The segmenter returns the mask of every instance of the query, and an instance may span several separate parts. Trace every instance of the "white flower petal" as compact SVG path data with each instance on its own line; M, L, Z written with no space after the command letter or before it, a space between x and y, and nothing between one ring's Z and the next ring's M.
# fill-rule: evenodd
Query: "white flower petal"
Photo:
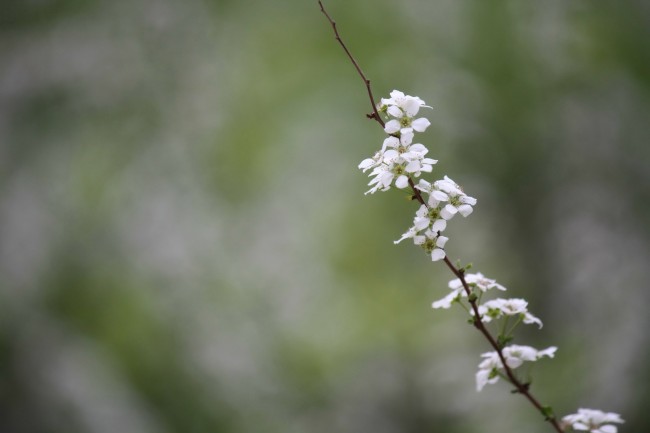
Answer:
M444 236L439 236L436 241L436 246L440 248L444 248L445 245L449 238Z
M444 219L449 220L458 212L458 209L452 205L451 204L447 204L440 212L440 214Z
M388 147L395 148L399 146L400 145L400 141L397 137L391 136L390 136L385 139L383 143L382 150L383 152Z
M418 112L420 107L420 103L417 99L409 98L402 106L402 107L408 116L411 117L415 116Z
M406 132L401 134L400 139L400 143L404 146L410 146L414 137L414 133L412 131L410 132Z
M404 175L400 175L395 182L395 186L401 189L402 189L408 186L408 177Z
M358 168L363 170L364 172L376 164L376 162L375 160L371 158L366 158L368 159L364 159L358 166Z
M459 292L457 291L452 291L447 295L443 298L439 300L432 303L432 308L437 309L441 308L445 309L449 309L450 308L453 301L459 296Z
M414 226L417 231L420 231L429 227L430 223L430 219L425 217L415 217L414 220Z
M467 217L468 216L473 212L473 208L469 205L463 204L465 205L461 205L457 208L459 212L463 217Z
M417 143L410 146L409 149L410 152L415 152L421 155L425 155L428 151L428 150L424 145L420 143Z
M394 149L389 149L383 153L383 161L387 163L390 163L400 156L398 151Z
M397 132L400 131L400 126L401 126L398 120L391 120L385 124L384 131L389 134L392 134Z
M404 116L404 114L400 108L396 106L392 105L394 106L389 106L387 109L387 113L394 117L399 118L400 118Z
M436 233L441 232L445 230L447 225L446 220L442 219L437 219L439 220L434 221L431 228L431 231Z
M425 118L420 118L413 120L411 125L414 130L418 132L423 132L427 129L430 124L429 120Z
M419 161L415 160L417 161L412 161L407 164L405 168L405 170L409 173L415 173L420 171L422 167Z
M432 262L433 261L438 261L444 259L446 255L445 251L439 248L435 248L431 253Z

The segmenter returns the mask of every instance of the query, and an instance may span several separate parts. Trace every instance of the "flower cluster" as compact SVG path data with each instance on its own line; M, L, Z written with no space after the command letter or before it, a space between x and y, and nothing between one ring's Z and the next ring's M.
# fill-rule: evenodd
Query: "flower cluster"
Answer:
M378 111L393 118L385 123L385 132L390 135L384 140L382 148L371 158L364 159L358 166L363 172L372 169L369 176L373 177L369 184L371 188L366 194L378 191L387 191L393 183L398 188L402 189L408 186L410 177L419 177L422 172L432 172L432 167L438 161L427 157L428 149L420 143L413 143L414 132L424 132L431 123L425 118L415 118L421 107L428 107L420 98L407 95L394 89L389 99L382 99L378 107Z
M543 325L540 319L528 312L527 307L528 303L523 299L514 298L510 299L497 298L486 302L479 306L478 311L482 318L483 322L487 323L494 319L499 319L505 316L519 316L525 324L537 324L540 329L541 329Z
M557 347L552 347L539 351L529 346L522 346L513 344L504 348L502 354L506 364L511 369L515 369L521 366L525 362L535 361L545 356L553 358ZM479 369L476 375L476 381L477 391L481 391L486 384L493 384L497 382L501 376L504 367L498 352L494 351L485 353L480 356L485 359L479 365Z
M565 415L562 419L564 426L570 426L575 430L584 431L588 431L591 433L617 433L618 430L616 426L615 426L610 423L624 423L619 414L603 412L599 410L587 409L580 408L576 414Z
M389 119L384 126L384 131L389 135L384 141L381 149L371 158L364 159L358 166L364 172L370 170L370 188L366 194L389 190L392 185L398 188L403 189L410 185L423 203L416 213L412 227L408 229L396 243L408 238L413 239L414 244L421 246L434 262L445 258L444 246L448 238L441 235L450 219L459 213L465 217L472 213L476 200L466 195L459 186L447 176L432 183L421 178L416 185L413 179L420 177L423 172L431 172L436 160L426 157L428 149L420 143L413 143L415 132L424 132L431 123L424 117L416 118L421 107L429 108L422 99L395 90L390 93L390 98L382 98L377 110Z
M456 183L447 176L443 179L436 181L432 184L421 178L417 186L417 190L428 195L426 203L420 206L413 221L413 226L408 229L396 243L408 238L412 238L415 244L423 247L426 253L430 254L433 261L437 261L445 258L444 245L448 239L440 234L446 229L447 221L453 218L457 213L465 217L472 213L476 200L475 198L467 196Z
M448 285L451 291L447 296L437 301L433 302L432 307L435 309L442 308L446 309L450 308L453 303L459 301L461 297L468 297L461 280L457 278L458 279L451 280ZM494 280L485 277L483 274L479 273L474 274L468 273L464 277L466 283L471 290L475 289L483 293L484 293L493 288L498 290L505 291L505 287L499 284Z
M525 324L537 324L541 329L542 325L541 320L528 312L526 300L514 298L510 299L498 298L478 305L477 310L483 324L505 317L517 317ZM511 345L504 348L502 354L508 367L512 369L519 367L525 361L535 361L544 356L553 357L557 348L553 347L540 351L528 346ZM485 353L481 355L485 359L480 363L478 372L476 376L477 387L479 391L487 384L497 382L504 367L499 354L495 351ZM463 277L471 295L478 301L482 294L492 289L506 291L505 287L480 273L466 273ZM454 302L460 302L462 298L468 297L468 293L461 279L458 278L450 281L448 285L451 291L448 295L432 304L433 309L449 309ZM471 315L475 315L473 309L467 309ZM508 335L500 335L502 339L508 338ZM516 321L515 326L520 322Z

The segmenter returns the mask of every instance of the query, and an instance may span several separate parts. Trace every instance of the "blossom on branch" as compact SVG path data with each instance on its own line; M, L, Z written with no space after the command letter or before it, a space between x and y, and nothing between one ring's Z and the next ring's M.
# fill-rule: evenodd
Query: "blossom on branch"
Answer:
M528 312L527 307L528 303L523 299L514 298L510 299L497 298L486 302L479 306L478 309L480 315L483 322L487 323L494 319L498 319L504 316L520 316L525 324L537 324L541 330L543 325L540 319Z
M502 291L506 291L505 287L499 284L493 279L486 278L482 273L478 272L479 273L468 273L464 275L465 282L472 288L476 288L483 292L487 291L494 288ZM449 282L449 288L454 289L463 288L461 280L458 278Z
M610 423L624 423L619 414L610 412L608 413L597 410L580 408L576 414L565 415L562 419L564 426L571 426L572 429L582 431L588 431L591 433L617 433L618 430L616 426L615 426Z
M448 295L441 299L432 303L432 308L436 309L440 308L447 309L451 307L452 303L458 300L462 297L468 297L460 278L449 281L448 286L451 290L451 291ZM476 288L483 292L494 288L500 290L504 291L507 289L494 280L486 278L481 273L471 274L467 273L464 277L465 281L470 289Z
M358 166L363 172L372 169L369 176L373 178L368 185L372 188L365 193L370 194L380 191L387 191L393 185L401 189L408 187L410 178L419 177L422 172L431 172L433 166L438 160L426 157L428 150L422 143L413 143L414 131L424 131L430 122L423 118L414 120L410 117L416 114L420 106L425 106L423 101L418 98L403 95L401 92L393 91L391 99L386 100L382 110L400 118L386 123L396 122L397 126L386 129L391 135L384 140L381 150L375 153L374 157L364 159Z
M422 118L414 119L421 107L429 108L422 99L408 95L394 89L390 94L391 97L386 99L382 98L380 104L378 104L378 111L386 114L395 118L386 122L384 129L387 134L401 134L412 133L413 131L424 132L430 124L429 120L423 117Z
M521 366L525 362L533 362L545 356L553 358L557 348L553 346L543 350L539 351L529 346L511 345L504 348L502 351L503 356L507 365L511 369L515 369ZM476 375L476 379L477 391L481 391L486 384L493 384L497 382L503 373L504 366L497 351L482 353L481 357L485 359L479 365L479 369Z

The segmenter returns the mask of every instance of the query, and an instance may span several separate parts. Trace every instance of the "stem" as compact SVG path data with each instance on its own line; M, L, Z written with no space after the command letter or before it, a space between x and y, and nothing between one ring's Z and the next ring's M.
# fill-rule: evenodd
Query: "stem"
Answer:
M470 305L474 313L474 325L476 329L480 331L492 347L497 353L501 361L506 376L515 388L514 392L519 393L525 396L535 408L539 411L558 433L564 433L555 416L548 416L547 411L542 404L529 392L529 383L525 383L519 380L514 374L512 370L507 364L501 348L495 339L486 327L482 320L478 310L477 300L471 300L471 291L464 277L464 271L459 269L453 265L446 255L443 261L452 273L460 280L464 289L468 296ZM368 118L376 120L383 128L385 124L379 115L372 91L370 81L365 75L345 44L342 40L338 32L337 27L335 22L326 11L321 0L318 0L321 12L325 15L332 27L337 40L347 55L365 84L370 101L373 109L373 113L367 115ZM413 197L420 203L426 206L426 202L409 175L408 183L413 192Z
M372 114L365 115L370 119L376 120L383 128L385 124L381 118L377 110L377 106L372 92L370 80L366 77L359 65L339 35L336 23L326 11L321 1L321 0L318 1L321 11L326 17L332 26L335 36L335 38L339 43L352 63L365 84L370 101L373 110Z

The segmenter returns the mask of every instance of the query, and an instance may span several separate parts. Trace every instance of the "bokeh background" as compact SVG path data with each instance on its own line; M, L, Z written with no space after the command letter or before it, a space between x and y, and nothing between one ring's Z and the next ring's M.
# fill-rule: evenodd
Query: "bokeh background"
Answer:
M447 432L551 432L529 405L501 382L476 394L474 376L480 353L489 349L459 311L432 311L429 303L445 295L449 272L410 244L392 244L410 224L415 207L401 191L365 196L367 179L355 166L381 146L384 132L364 116L370 109L363 84L335 40L315 1L139 0L4 0L0 12L0 432L9 433ZM473 216L450 224L448 252L510 288L510 296L527 298L531 311L545 322L544 330L520 329L517 342L541 347L560 346L556 358L535 365L533 390L561 416L584 406L619 412L627 421L621 432L650 432L650 162L650 5L647 1L527 0L331 1L325 2L380 97L397 88L428 101L432 126L420 138L439 161L434 175L448 174L479 200Z

